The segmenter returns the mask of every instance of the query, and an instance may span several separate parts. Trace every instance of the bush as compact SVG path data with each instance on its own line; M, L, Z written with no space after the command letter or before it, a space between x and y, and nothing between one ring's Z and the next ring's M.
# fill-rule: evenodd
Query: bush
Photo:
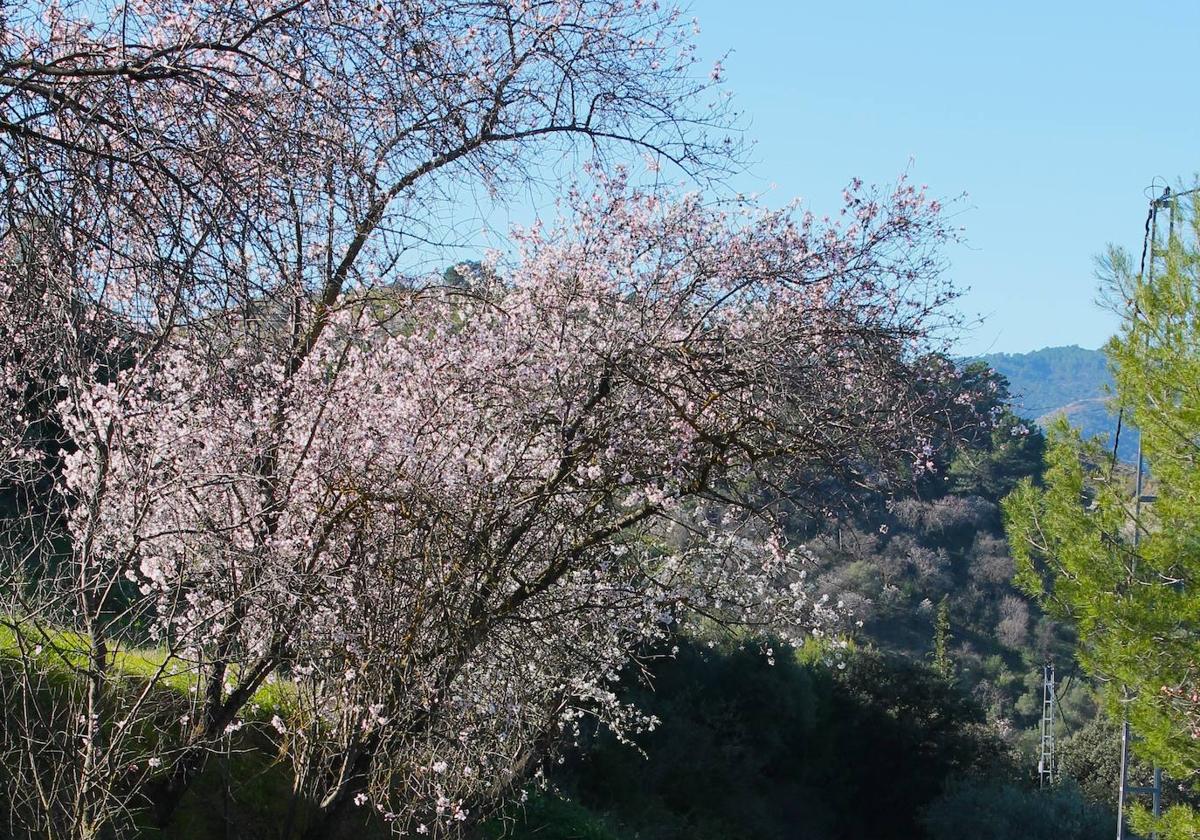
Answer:
M482 833L487 840L620 840L620 836L603 819L577 803L538 791L531 796L526 804L509 807L503 816L492 819L486 824Z
M787 655L776 645L774 666L754 647L713 651L683 642L678 656L655 665L653 687L635 689L626 696L664 721L658 731L639 738L644 755L602 732L582 757L568 766L559 781L587 808L603 812L622 835L652 840L773 840L869 837L878 840L919 836L919 812L939 795L948 779L993 773L1008 774L1001 742L982 725L983 713L969 697L924 665L868 651L847 651L841 667Z
M1088 801L1072 783L1046 790L1029 790L1013 784L993 781L974 781L952 786L927 809L923 821L930 840L1089 840L1111 835L1115 830L1115 815L1107 809Z

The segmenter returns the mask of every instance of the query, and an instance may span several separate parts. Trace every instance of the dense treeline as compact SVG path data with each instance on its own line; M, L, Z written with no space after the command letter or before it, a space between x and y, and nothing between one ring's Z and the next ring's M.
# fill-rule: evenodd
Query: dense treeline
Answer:
M630 693L662 719L661 728L639 740L644 754L601 732L588 739L580 756L550 773L561 801L545 793L491 828L493 836L560 838L568 837L730 840L813 838L1023 837L1027 819L1039 818L1060 837L1092 838L1114 823L1108 807L1092 802L1072 783L1042 794L1020 765L1020 757L986 721L984 710L966 692L927 665L895 655L855 648L835 654L816 645L794 656L777 648L774 666L753 646L711 648L684 642L676 656L658 662L652 683ZM949 831L949 826L973 827L989 820L1004 828L998 833Z
M924 665L880 654L852 651L829 661L799 660L782 650L772 667L756 649L713 651L689 644L655 671L654 691L639 689L640 701L663 719L662 728L643 740L648 759L602 735L574 768L573 783L581 801L605 812L636 836L647 838L730 838L855 837L898 838L914 836L920 811L937 797L946 778L1010 774L1005 746L985 727L982 709Z
M1017 410L1024 415L1037 418L1070 404L1103 396L1106 388L1114 383L1104 351L1087 349L1076 346L1045 347L1029 353L995 353L982 356L980 360L1002 374L1009 381Z
M1112 442L1117 423L1117 412L1109 400L1114 382L1105 351L1066 346L1045 348L1027 353L995 353L979 358L1006 377L1010 383L1015 409L1045 426L1056 416L1063 416L1086 437L1100 436ZM1133 462L1136 457L1137 431L1128 425L1131 417L1125 416L1123 432L1118 442L1118 455L1124 462Z

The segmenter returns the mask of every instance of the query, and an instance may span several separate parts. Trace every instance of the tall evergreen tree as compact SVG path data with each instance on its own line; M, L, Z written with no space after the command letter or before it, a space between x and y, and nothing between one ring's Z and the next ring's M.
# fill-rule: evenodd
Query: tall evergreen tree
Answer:
M1084 442L1062 422L1050 431L1043 489L1025 480L1004 502L1008 533L1018 564L1019 582L1057 615L1072 620L1078 629L1079 660L1108 686L1109 708L1116 716L1126 712L1139 737L1135 750L1183 780L1200 776L1200 543L1200 269L1200 207L1194 202L1174 205L1167 240L1153 250L1147 272L1134 271L1131 258L1113 250L1108 261L1124 323L1106 348L1113 365L1117 400L1140 431L1154 502L1138 506L1128 471L1115 468L1106 449L1096 441ZM1200 828L1200 817L1176 808L1163 827L1166 837L1194 837Z

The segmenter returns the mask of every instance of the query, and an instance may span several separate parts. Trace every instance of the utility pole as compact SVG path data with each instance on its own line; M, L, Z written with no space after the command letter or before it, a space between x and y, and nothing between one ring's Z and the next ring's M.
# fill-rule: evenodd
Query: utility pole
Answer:
M1152 814L1157 819L1161 814L1161 769L1156 765L1153 772L1153 782L1152 786L1130 787L1128 776L1131 744L1134 736L1126 712L1122 728L1118 812L1117 840L1127 840L1131 835L1127 834L1125 823L1125 814L1128 796L1139 794L1150 794L1152 798ZM1169 209L1169 237L1174 237L1175 207L1170 188L1166 187L1160 197L1151 199L1151 207L1146 232L1147 241L1143 250L1143 270L1147 279L1152 280L1155 266L1158 210L1165 207ZM1131 576L1136 573L1137 552L1140 541L1142 503L1153 503L1155 497L1144 493L1144 463L1141 434L1139 430L1132 544L1134 549L1131 564ZM1150 836L1155 840L1159 837L1156 831ZM1147 246L1150 258L1145 261Z
M1120 787L1118 803L1118 827L1117 840L1127 840L1131 835L1127 834L1125 827L1125 815L1126 805L1129 795L1150 794L1152 798L1152 813L1155 818L1161 816L1161 769L1156 765L1153 771L1153 785L1136 787L1130 786L1128 778L1130 751L1133 734L1126 714L1122 729L1122 748L1120 768ZM1144 462L1139 431L1135 500L1134 505L1135 517L1133 539L1134 552L1133 563L1136 564L1137 548L1140 542L1141 514L1142 503L1152 503L1156 497L1144 493ZM1155 831L1151 835L1152 840L1157 840L1159 834Z
M1043 711L1041 727L1041 752L1038 766L1040 785L1043 789L1052 786L1054 779L1054 731L1056 698L1055 691L1055 672L1053 663L1046 663L1044 667L1043 694Z

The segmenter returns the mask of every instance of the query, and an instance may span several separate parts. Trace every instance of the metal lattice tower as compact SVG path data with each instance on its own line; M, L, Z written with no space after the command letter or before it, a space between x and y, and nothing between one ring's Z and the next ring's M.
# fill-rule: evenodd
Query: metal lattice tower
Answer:
M1041 788L1045 788L1053 785L1055 765L1055 715L1056 709L1055 680L1055 672L1053 663L1047 663L1044 667L1043 696L1043 711L1041 725L1041 748L1038 768Z

